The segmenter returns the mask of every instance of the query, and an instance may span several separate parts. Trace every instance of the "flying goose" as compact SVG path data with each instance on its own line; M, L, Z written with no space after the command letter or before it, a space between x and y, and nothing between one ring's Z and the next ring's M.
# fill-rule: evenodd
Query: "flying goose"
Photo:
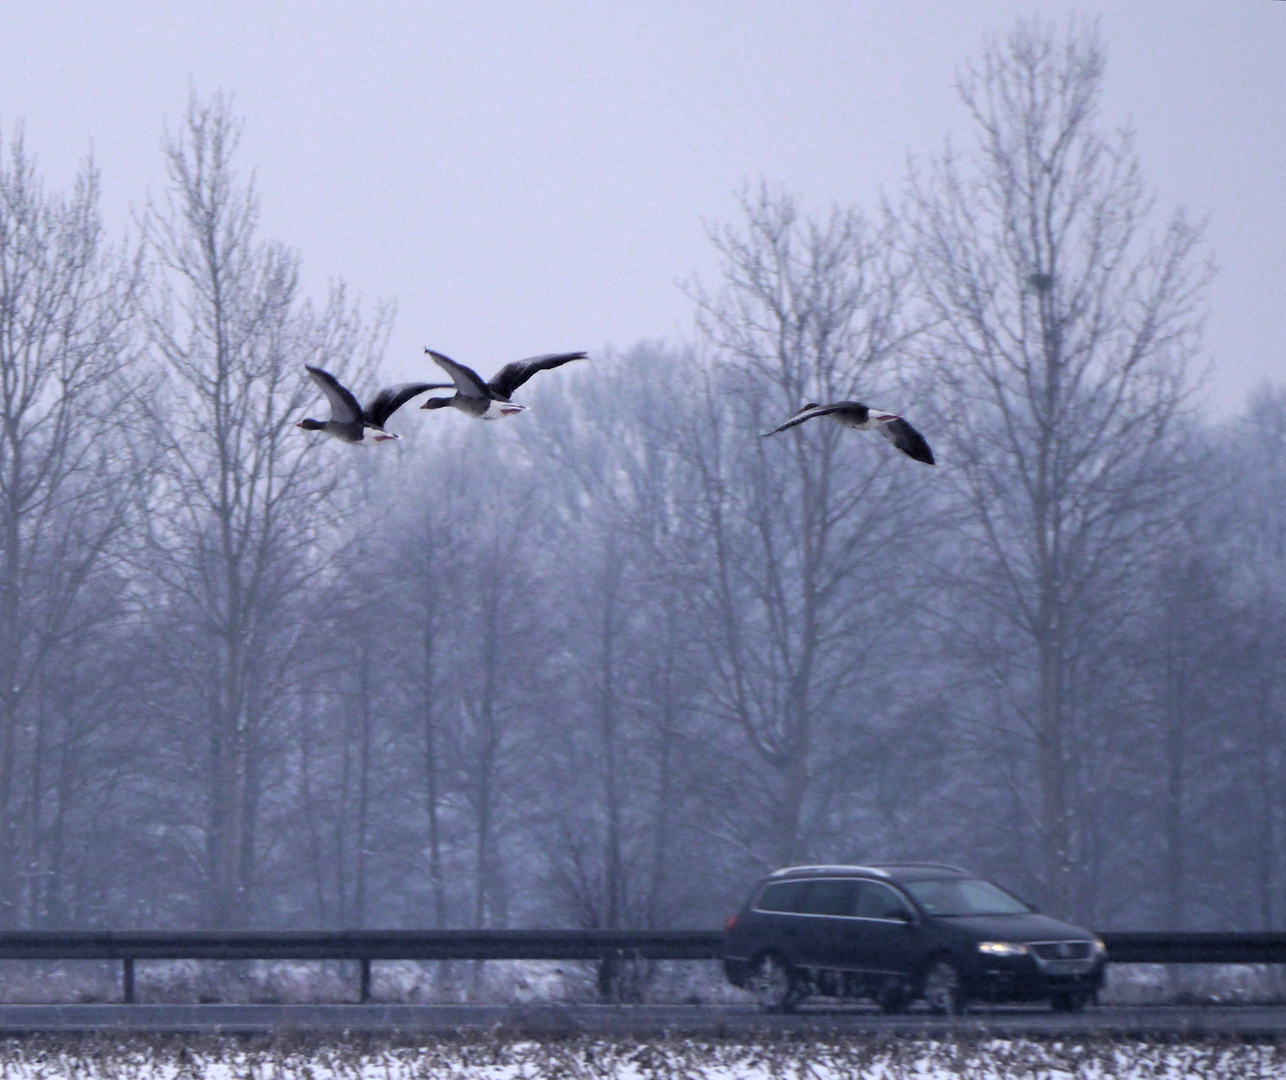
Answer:
M451 398L430 398L422 404L421 409L437 409L452 406L472 417L491 421L521 411L528 407L510 401L512 393L539 371L555 368L571 361L586 358L586 352L545 354L507 364L488 382L484 382L476 371L426 347L425 352L452 377L458 392Z
M431 389L442 388L450 384L406 383L380 390L365 409L361 407L354 395L331 374L320 368L305 365L307 371L329 400L331 415L325 422L309 418L302 419L296 426L306 430L320 430L342 441L352 444L371 444L398 439L399 435L384 430L384 424L393 413L414 396Z
M931 465L935 463L933 453L922 435L900 416L873 409L860 402L843 401L824 405L807 403L789 420L761 436L766 437L803 423L815 417L828 415L836 422L846 427L862 430L877 429L900 450L915 460Z

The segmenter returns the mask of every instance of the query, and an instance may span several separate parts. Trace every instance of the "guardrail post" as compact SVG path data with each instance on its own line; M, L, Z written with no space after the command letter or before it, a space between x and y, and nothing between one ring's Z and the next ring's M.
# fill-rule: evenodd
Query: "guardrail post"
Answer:
M123 958L123 999L125 1003L133 1004L136 1000L135 993L135 977L134 958Z
M367 957L363 957L360 961L360 992L359 999L361 1003L367 1003L370 999L371 977L371 960Z
M622 950L605 950L600 957L597 975L597 981L600 1000L606 1003L619 1003L622 959Z

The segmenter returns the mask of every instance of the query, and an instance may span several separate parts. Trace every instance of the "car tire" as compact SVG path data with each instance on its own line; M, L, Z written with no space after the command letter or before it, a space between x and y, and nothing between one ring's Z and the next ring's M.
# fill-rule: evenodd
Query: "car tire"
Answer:
M961 981L958 969L949 959L940 956L931 960L925 972L922 986L921 995L932 1013L941 1015L954 1016L961 1015L965 1010L965 1001L961 986Z
M800 999L799 981L792 966L779 954L769 953L760 957L755 963L746 985L755 996L762 1010L769 1013L788 1012Z
M1090 999L1091 995L1084 990L1076 990L1053 994L1050 1000L1050 1005L1053 1011L1064 1013L1077 1013L1084 1010Z
M889 1015L899 1014L905 1012L913 999L911 989L906 982L900 979L894 979L887 982L877 996L876 1001L882 1012Z

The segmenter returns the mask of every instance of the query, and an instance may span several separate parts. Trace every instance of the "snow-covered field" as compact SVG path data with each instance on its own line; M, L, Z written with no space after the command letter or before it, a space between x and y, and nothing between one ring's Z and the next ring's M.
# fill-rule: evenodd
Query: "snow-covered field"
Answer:
M625 1080L904 1080L1035 1078L1044 1080L1178 1080L1182 1078L1286 1078L1286 1047L1279 1045L1087 1040L852 1039L741 1043L693 1040L623 1040L583 1039L540 1042L486 1038L441 1041L426 1046L367 1041L250 1045L236 1041L169 1039L165 1040L17 1040L0 1043L0 1080L369 1080L597 1080L604 1077Z

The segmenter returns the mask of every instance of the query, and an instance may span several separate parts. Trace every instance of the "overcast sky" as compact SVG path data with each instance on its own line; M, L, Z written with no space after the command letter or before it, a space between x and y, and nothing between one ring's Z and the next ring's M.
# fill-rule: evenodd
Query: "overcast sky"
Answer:
M676 284L695 275L713 283L717 271L705 226L737 217L737 192L761 178L823 213L831 203L865 205L902 187L908 154L924 158L965 127L952 84L955 71L1020 14L1099 16L1109 51L1107 115L1136 129L1145 173L1166 211L1180 205L1204 219L1218 267L1207 339L1217 363L1210 399L1221 413L1237 407L1259 380L1286 381L1286 4L1272 0L1133 0L1096 6L1049 0L861 0L857 2L455 3L41 2L0 1L0 125L7 143L18 120L50 186L63 187L91 147L102 172L108 213L117 230L163 183L160 136L182 120L189 90L229 92L245 121L241 165L257 177L264 235L298 248L310 291L339 276L365 298L397 303L387 368L400 377L422 372L425 343L489 372L507 360L538 352L691 337L691 305Z

